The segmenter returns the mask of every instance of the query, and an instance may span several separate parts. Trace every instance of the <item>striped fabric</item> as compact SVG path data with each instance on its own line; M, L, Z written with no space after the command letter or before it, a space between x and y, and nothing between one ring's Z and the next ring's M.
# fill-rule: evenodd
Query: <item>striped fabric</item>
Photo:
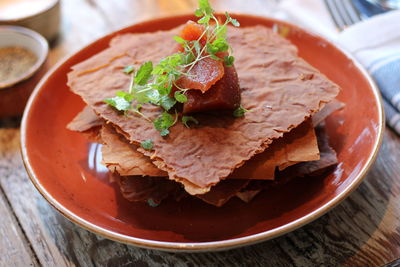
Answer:
M381 91L384 102L385 113L387 118L387 124L399 134L400 134L400 54L392 55L375 61L367 68L375 80L377 84Z
M328 38L337 43L357 58L362 65L367 69L376 82L381 92L383 99L387 125L400 135L400 10L392 11L381 14L383 10L373 10L371 5L366 6L364 0L355 0L352 2L362 13L365 20L350 26L339 33L336 29L329 13L322 0L281 0L280 6L281 12L278 13L276 17L286 20L310 29ZM359 7L362 2L363 4L362 8Z
M381 92L384 104L387 125L400 135L400 11L395 11L374 17L350 27L339 34L337 41L355 56L366 68L374 79Z

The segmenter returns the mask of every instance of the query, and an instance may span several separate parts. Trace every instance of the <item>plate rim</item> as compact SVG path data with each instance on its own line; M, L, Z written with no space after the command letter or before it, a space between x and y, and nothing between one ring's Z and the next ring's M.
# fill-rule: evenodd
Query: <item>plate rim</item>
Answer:
M230 239L206 242L173 242L152 240L134 237L127 235L117 233L94 224L78 216L59 203L45 188L40 182L33 170L28 156L26 144L26 138L27 124L31 108L36 97L47 80L51 76L63 65L71 58L101 40L110 37L118 32L124 31L132 27L154 22L173 19L186 18L193 14L185 14L173 16L169 16L151 19L123 27L101 37L96 39L78 50L65 56L49 70L36 86L29 99L24 112L21 123L21 129L20 146L23 162L31 181L39 192L55 209L72 222L89 231L115 241L144 248L153 249L171 252L201 252L218 251L232 249L265 241L293 231L315 220L323 215L340 203L352 192L358 187L376 160L378 153L382 143L385 126L385 118L382 100L378 87L366 70L357 59L339 45L330 41L320 35L288 22L265 16L260 16L248 14L235 13L231 16L240 16L260 20L266 20L277 24L289 26L291 28L302 31L309 35L314 36L323 40L336 48L348 58L352 61L355 66L361 73L367 81L372 91L378 110L378 121L377 138L373 146L372 152L369 156L366 163L354 180L345 187L339 194L317 209L294 221L273 229L242 237Z

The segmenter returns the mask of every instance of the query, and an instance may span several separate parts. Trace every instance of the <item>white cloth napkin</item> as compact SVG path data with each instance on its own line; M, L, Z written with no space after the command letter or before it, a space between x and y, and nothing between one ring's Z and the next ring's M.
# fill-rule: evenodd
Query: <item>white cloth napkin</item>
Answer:
M283 0L280 4L279 12L277 13L276 17L286 20L313 31L337 43L342 47L352 53L369 72L375 80L380 90L384 100L385 111L387 124L400 135L400 10L396 11L392 11L372 17L349 27L340 33L333 23L329 13L322 0Z

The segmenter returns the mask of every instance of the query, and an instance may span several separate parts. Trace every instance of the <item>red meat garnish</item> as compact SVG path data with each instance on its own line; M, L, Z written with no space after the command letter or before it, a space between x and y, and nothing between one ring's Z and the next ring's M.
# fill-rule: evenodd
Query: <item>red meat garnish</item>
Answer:
M205 58L196 63L192 69L188 73L188 75L181 76L176 82L179 87L185 89L197 89L204 93L208 90L219 80L223 77L224 73L224 66L222 61L217 60L210 58Z
M235 109L239 106L241 97L240 96L240 90L238 78L235 68L233 67L225 67L225 75L211 87L211 89L204 93L197 90L188 90L186 93L188 100L183 106L183 113L187 114L188 113L200 112L214 110L231 110Z
M188 67L188 75L184 75L177 81L177 85L181 88L186 89L197 89L204 93L205 92L210 89L210 87L223 77L224 73L224 64L222 60L218 60L210 58L206 58L197 62L192 68ZM201 48L205 46L207 41L207 37L205 34L202 36L204 30L203 26L192 21L188 21L181 32L180 37L188 41L193 41L198 40L201 36L200 42ZM202 56L206 56L208 54L204 52ZM181 50L183 49L181 46Z

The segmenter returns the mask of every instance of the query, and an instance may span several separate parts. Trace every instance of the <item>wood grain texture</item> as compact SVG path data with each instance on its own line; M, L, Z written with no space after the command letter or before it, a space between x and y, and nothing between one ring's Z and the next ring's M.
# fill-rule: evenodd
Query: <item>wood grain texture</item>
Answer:
M102 238L74 225L53 209L40 195L29 180L20 157L19 144L19 131L15 126L15 120L0 121L0 160L0 186L5 195L0 197L0 234L0 266L36 264L34 256L29 254L29 242L41 266L49 266L295 266L380 266L391 262L400 257L400 138L387 129L382 148L376 163L360 187L343 202L323 217L293 232L270 241L247 247L224 252L212 253L186 254L168 253L137 248ZM151 18L191 12L196 4L196 0L67 0L62 2L63 23L59 40L53 44L49 59L51 65L66 55L70 54L99 37L122 27ZM264 15L271 14L274 0L213 0L213 4L217 10ZM3 230L4 224L13 226L15 230ZM19 262L10 257L2 255L17 254ZM13 217L13 213L23 229L18 230L18 225ZM29 240L24 240L23 232Z
M18 266L37 266L36 260L29 246L29 242L25 238L22 233L16 220L6 200L2 194L0 194L0 213L1 217L0 224L0 266L7 266L11 261Z

